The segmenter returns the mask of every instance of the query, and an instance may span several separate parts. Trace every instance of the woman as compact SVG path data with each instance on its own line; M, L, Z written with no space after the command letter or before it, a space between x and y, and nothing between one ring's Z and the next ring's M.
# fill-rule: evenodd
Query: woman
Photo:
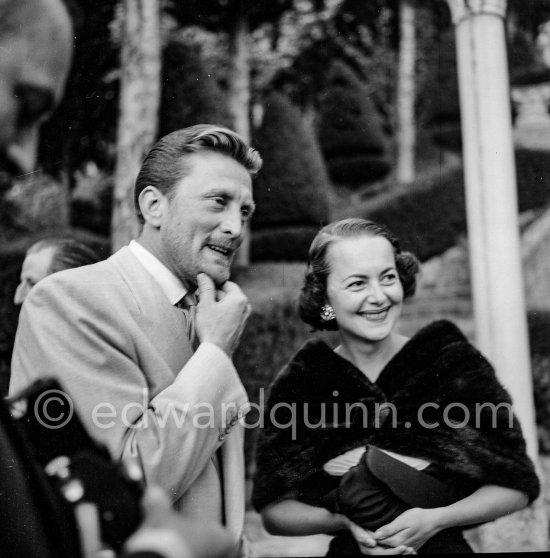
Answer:
M395 331L404 299L414 295L419 264L413 255L402 250L397 239L382 225L359 219L348 219L328 225L319 232L310 247L308 267L300 301L300 317L316 329L338 330L341 343L333 350L321 340L308 341L273 382L265 414L265 427L259 436L253 500L269 532L283 535L336 534L329 549L329 556L354 556L362 553L471 552L459 528L486 522L524 507L539 494L539 482L526 452L520 428L511 410L510 398L495 376L491 366L452 323L446 321L432 322L409 340Z

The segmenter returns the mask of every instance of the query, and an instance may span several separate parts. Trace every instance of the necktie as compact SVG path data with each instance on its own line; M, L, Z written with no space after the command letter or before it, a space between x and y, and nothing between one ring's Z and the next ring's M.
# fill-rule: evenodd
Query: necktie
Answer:
M195 318L197 301L194 294L188 292L176 305L182 312L184 316L186 324L186 331L188 338L195 349L195 345L199 343L196 338L195 325Z

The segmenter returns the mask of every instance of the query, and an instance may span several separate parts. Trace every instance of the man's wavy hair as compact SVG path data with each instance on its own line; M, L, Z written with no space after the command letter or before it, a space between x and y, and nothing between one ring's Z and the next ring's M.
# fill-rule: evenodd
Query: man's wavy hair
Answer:
M412 297L416 289L416 277L420 269L419 262L415 255L410 252L403 251L397 237L385 226L372 221L356 218L349 218L332 223L326 226L319 231L313 241L309 250L307 267L304 284L299 299L299 313L302 320L317 330L338 330L336 320L322 321L320 316L322 307L327 303L326 294L327 278L331 270L327 257L328 248L334 243L343 239L365 236L380 236L387 239L393 248L398 276L403 287L404 299Z
M139 206L139 197L142 191L148 186L153 186L171 199L173 195L175 185L190 172L190 166L186 155L201 152L214 152L226 155L243 165L253 178L262 167L262 160L258 152L246 144L238 134L224 127L213 125L201 124L175 131L163 137L154 145L145 158L135 184L134 193L134 203L138 219L143 225L144 219Z

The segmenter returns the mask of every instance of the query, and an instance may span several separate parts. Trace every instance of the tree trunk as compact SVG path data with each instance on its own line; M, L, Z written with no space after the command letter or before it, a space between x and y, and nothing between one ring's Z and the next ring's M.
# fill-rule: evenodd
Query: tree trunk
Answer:
M400 0L400 33L397 101L398 127L397 180L401 183L410 183L414 180L415 174L414 162L415 158L415 119L414 115L415 99L415 62L416 56L415 33L415 13L414 0Z
M230 52L228 88L228 103L233 122L233 128L246 142L250 142L250 70L247 40L249 32L246 14L241 2L238 3L230 35ZM235 265L246 268L250 262L250 231L248 231L236 256Z
M161 68L158 0L123 0L121 62L120 103L117 144L117 157L111 226L111 234L113 251L125 245L137 235L139 229L134 210L133 193L134 184L143 159L156 137L158 122L158 109L160 100L160 72Z

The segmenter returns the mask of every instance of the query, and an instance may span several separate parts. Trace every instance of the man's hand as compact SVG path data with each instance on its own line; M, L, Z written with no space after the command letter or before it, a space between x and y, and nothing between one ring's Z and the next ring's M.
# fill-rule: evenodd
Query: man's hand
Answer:
M205 525L184 517L173 510L168 497L164 491L157 486L148 487L142 501L142 506L144 513L144 521L138 530L126 541L123 551L123 557L130 558L133 553L148 552L155 552L166 558L224 558L230 556L234 550L234 544L230 535L218 525Z
M369 555L390 555L415 554L414 549L403 544L395 547L378 544L372 532L359 526L348 519L346 523L350 531L357 543L362 554Z
M390 523L378 529L374 535L379 544L394 546L405 545L412 547L417 550L431 538L441 530L439 519L440 513L437 508L431 509L413 508L407 510Z
M216 289L213 280L207 275L201 272L197 277L199 299L196 316L196 330L200 341L214 343L227 353L231 357L238 344L248 317L250 313L250 306L247 298L241 290L235 283L227 281L220 289Z

